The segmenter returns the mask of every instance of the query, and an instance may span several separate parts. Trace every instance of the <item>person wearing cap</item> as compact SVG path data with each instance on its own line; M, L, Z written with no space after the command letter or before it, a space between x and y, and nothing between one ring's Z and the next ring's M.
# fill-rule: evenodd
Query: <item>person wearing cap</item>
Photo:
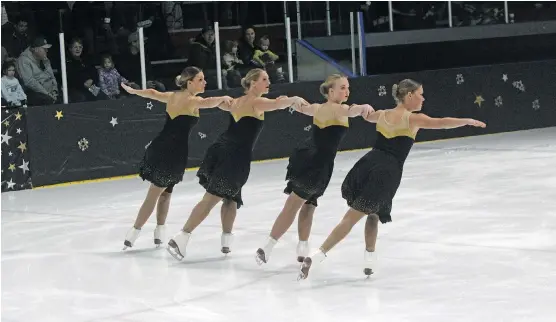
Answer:
M53 72L50 61L47 56L48 50L51 46L44 37L36 37L31 44L20 56L17 60L17 70L21 80L22 80L28 97L28 103L30 106L37 105L46 105L58 102L58 85Z
M196 36L191 43L188 56L188 65L197 67L204 71L208 89L215 89L217 84L216 67L215 33L212 26L207 26L201 30L201 33Z
M134 32L128 35L128 41L129 47L128 51L115 57L115 64L121 74L126 76L129 81L136 84L141 84L142 80L141 75L141 65L139 43L139 37L138 32ZM147 52L145 52L145 69L147 81L147 88L152 88L162 92L166 90L165 86L161 82L154 79L153 70ZM148 38L145 36L144 41L146 42Z

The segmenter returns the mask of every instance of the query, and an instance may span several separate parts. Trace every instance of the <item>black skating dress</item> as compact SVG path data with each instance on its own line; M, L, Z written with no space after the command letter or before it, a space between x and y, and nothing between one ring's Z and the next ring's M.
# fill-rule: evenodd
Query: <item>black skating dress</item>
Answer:
M230 113L230 122L228 128L208 149L197 173L199 178L199 182L205 189L209 193L228 200L236 201L238 210L243 204L241 194L241 190L247 181L249 176L252 157L252 151L262 129L264 120L264 114L260 116L247 113Z
M139 175L142 179L150 182L159 187L168 187L167 191L171 192L174 185L182 181L188 158L188 138L193 127L198 123L199 116L198 111L192 115L179 115L172 119L167 113L166 122L161 132L155 137L147 148L140 164Z
M290 157L286 175L287 185L283 193L289 194L293 192L300 197L306 200L306 204L317 206L317 199L323 195L330 181L333 171L335 158L339 145L344 137L349 127L349 120L342 121L335 119L324 122L322 122L313 117L313 127L312 134L303 147L296 149Z
M386 111L381 111L376 127L377 131L377 137L374 148L361 158L348 173L342 185L342 195L350 207L366 214L377 214L382 223L391 222L392 201L401 181L404 163L415 141L416 131L412 131L409 126L409 117L412 112L406 111L403 115L401 121L395 125L388 123L385 118Z

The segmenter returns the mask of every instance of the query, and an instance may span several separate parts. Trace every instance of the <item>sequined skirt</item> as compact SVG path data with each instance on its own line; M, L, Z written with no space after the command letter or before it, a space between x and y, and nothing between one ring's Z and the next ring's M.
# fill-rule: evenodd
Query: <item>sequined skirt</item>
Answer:
M251 155L251 149L234 147L233 145L222 143L217 141L208 149L197 173L200 185L209 193L222 198L236 202L238 210L243 204L241 193L242 188L247 181L250 173Z
M139 165L139 175L142 179L150 182L158 187L169 187L170 185L174 185L182 181L183 179L185 169L179 172L165 171L154 166L148 163L144 158Z
M392 221L391 215L392 205L392 201L396 193L402 178L402 169L395 158L388 153L377 150L372 150L360 159L349 172L344 180L341 188L342 196L350 207L366 214L377 214L381 222L384 223Z
M332 151L321 152L313 148L296 149L290 157L287 169L286 179L288 183L283 193L289 194L293 192L297 195L305 200L307 204L318 206L317 199L323 195L329 184L334 168L334 161L336 153Z

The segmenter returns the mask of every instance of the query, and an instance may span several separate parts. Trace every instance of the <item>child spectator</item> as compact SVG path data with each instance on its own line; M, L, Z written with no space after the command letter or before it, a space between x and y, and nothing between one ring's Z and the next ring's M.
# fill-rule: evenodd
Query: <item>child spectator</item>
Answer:
M99 70L99 81L102 92L106 94L110 99L114 99L118 98L121 94L120 89L120 83L124 83L134 88L140 88L135 83L131 83L118 72L114 65L113 59L110 54L106 54L102 56L101 68Z
M254 61L267 71L269 75L272 80L277 82L281 82L285 81L285 77L281 67L276 66L275 63L280 57L274 53L269 49L270 45L270 41L269 37L265 35L259 39L259 48L256 49L253 57L253 61Z
M236 65L243 65L243 60L239 59L237 54L238 50L238 44L236 41L226 40L224 44L222 60L222 71L226 84L225 88L235 88L241 86L241 75L239 71L235 69Z
M27 96L24 92L23 89L15 75L16 68L14 62L6 62L2 67L1 89L2 99L7 102L8 106L12 107L21 106L26 104Z
M279 59L279 56L274 53L269 49L270 45L270 41L269 37L265 35L265 36L261 37L259 41L259 48L256 49L254 54L253 59L256 62L262 67L266 66L268 64L272 64Z

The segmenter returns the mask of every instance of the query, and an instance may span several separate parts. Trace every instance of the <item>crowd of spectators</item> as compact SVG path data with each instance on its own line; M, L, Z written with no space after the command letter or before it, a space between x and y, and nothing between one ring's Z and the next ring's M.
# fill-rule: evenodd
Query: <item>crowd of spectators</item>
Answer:
M199 16L183 9L190 5L175 1L129 3L106 1L101 2L85 1L74 1L37 3L3 1L2 6L2 106L43 105L62 103L61 68L58 33L64 31L65 60L69 102L78 102L114 99L125 97L119 85L122 81L135 88L141 85L141 68L138 27L144 27L146 86L161 91L174 90L173 83L160 78L156 70L160 65L152 64L152 60L166 60L170 58L181 58L180 66L176 66L175 75L186 66L196 66L204 70L209 89L217 88L217 67L215 33L205 14L202 22L205 26L198 35L189 41L186 57L173 57L174 47L169 35L177 29L186 28ZM238 7L238 19L234 23L244 24L239 39L220 38L221 66L223 89L239 87L241 78L252 68L265 68L273 83L286 82L287 76L284 66L285 57L272 50L277 41L264 34L258 34L255 26L246 24L252 14L247 9L247 4L240 3ZM425 2L417 4L403 2L394 4L395 30L426 28L446 19L446 2ZM474 25L499 23L504 19L503 2L454 2L452 6L454 25ZM341 4L364 12L370 23L371 32L387 29L387 20L383 19L384 4L359 1ZM529 6L533 15L551 15L555 8L552 3L532 4L519 10L526 13ZM224 22L231 20L232 2L221 5L222 12L215 15ZM511 14L512 21L520 19Z

